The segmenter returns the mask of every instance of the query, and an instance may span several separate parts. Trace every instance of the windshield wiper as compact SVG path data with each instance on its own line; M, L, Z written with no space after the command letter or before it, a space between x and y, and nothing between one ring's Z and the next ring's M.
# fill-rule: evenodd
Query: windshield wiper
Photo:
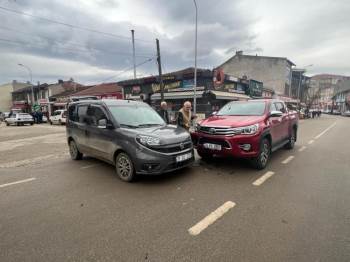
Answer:
M140 124L136 127L145 127L160 126L164 126L161 124Z
M138 128L138 126L130 125L124 124L120 124L121 127L132 128Z

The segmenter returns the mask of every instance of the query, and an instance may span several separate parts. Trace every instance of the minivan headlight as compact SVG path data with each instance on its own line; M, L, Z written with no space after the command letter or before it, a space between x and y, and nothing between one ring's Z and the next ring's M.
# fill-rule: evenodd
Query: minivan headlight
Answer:
M156 137L149 136L143 135L138 135L136 139L137 141L143 145L148 146L155 146L160 145L160 139Z
M257 133L258 129L259 129L259 125L258 124L254 124L254 125L247 126L236 128L234 128L234 132L237 134L242 134L251 135Z

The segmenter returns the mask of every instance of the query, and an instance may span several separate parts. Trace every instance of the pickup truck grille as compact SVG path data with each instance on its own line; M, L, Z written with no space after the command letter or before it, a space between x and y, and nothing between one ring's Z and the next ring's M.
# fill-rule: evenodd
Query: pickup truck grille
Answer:
M199 130L200 132L209 134L214 135L235 135L237 132L236 133L235 129L227 127L215 127L201 126Z

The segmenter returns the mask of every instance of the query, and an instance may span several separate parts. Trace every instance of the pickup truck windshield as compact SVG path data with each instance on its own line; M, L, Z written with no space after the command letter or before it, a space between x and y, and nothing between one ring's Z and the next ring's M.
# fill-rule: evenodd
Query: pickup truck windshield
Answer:
M250 116L259 115L263 115L265 110L265 102L261 101L257 102L232 102L225 105L217 114L218 116L235 115L243 115Z
M164 120L160 117L158 113L151 108L146 106L108 106L109 109L113 116L120 125L123 126L136 128L141 127L157 126L161 126L165 125Z

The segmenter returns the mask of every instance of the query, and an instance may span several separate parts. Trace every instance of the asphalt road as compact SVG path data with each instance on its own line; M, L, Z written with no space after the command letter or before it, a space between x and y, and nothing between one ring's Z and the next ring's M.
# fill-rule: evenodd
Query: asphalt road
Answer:
M0 261L221 261L350 261L350 118L327 116L321 118L301 121L298 141L294 150L281 150L273 154L269 166L263 171L253 170L246 161L232 160L217 160L213 163L206 163L198 160L193 167L172 174L155 177L140 177L136 183L129 184L121 181L115 176L113 167L91 158L80 161L70 161L65 141L64 127L43 125L28 127L12 127L0 126Z

